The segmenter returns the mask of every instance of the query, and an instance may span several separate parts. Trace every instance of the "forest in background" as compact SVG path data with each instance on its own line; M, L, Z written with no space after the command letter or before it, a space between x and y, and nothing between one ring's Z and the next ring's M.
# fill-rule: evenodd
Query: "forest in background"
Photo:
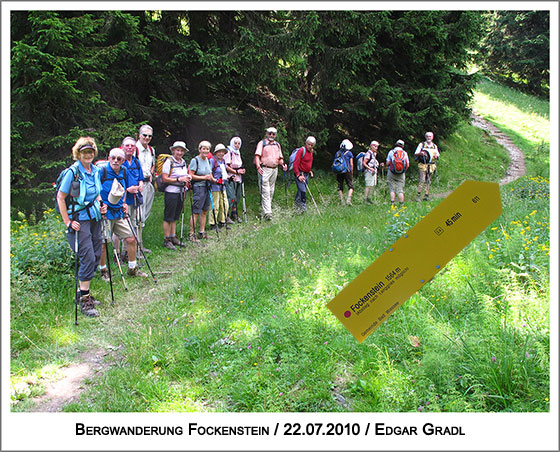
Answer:
M408 142L419 142L425 130L433 130L438 138L449 136L470 113L470 101L478 76L469 70L475 64L484 72L537 94L547 95L549 71L549 11L510 12L444 11L12 11L11 16L11 183L12 217L19 211L40 215L52 194L52 184L61 170L70 163L70 148L80 134L95 137L102 157L124 137L135 133L141 123L151 123L155 132L153 143L159 152L166 152L173 140L184 139L192 150L201 139L227 143L234 134L242 136L245 162L252 162L252 153L266 126L275 124L285 153L300 145L308 133L318 137L316 165L326 169L341 140L347 137L362 147L375 137L382 145L382 154L398 137Z

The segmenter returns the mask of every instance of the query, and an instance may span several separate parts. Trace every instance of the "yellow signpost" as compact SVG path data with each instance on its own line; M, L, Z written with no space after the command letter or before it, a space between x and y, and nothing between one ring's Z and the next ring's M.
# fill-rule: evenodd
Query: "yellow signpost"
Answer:
M400 238L395 243L329 302L328 307L333 313L360 343L364 340L407 300L425 284L481 232L502 213L499 185L495 183L472 181L465 181L416 225Z

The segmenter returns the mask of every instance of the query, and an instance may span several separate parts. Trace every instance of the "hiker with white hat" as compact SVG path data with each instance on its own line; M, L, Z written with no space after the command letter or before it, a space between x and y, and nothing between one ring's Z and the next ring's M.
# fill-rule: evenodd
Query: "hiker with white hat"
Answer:
M210 163L213 172L212 175L217 182L212 184L210 188L211 190L210 196L213 198L212 203L215 208L215 219L214 215L210 215L209 220L210 229L221 228L232 229L227 222L227 215L229 207L228 201L225 189L225 182L228 176L224 157L227 151L226 145L220 143L215 146L213 155L210 159Z
M340 144L339 149L335 155L335 162L340 159L342 165L340 170L335 170L338 187L338 192L341 204L344 204L344 197L343 193L344 183L345 181L348 188L348 192L346 201L346 205L352 206L352 202L351 202L354 189L353 181L354 159L351 150L353 149L353 145L349 139L344 139ZM333 171L335 168L335 164L333 161Z
M113 148L109 154L109 163L98 172L101 184L101 196L102 200L107 206L107 218L110 231L120 239L125 241L128 255L128 267L127 274L130 276L136 276L147 277L147 275L139 269L136 257L136 241L130 226L125 217L128 213L128 206L125 201L126 189L133 184L129 178L126 169L122 166L125 159L125 154L123 150L119 148ZM100 266L103 280L109 280L108 270L106 266L106 254L103 248L100 260Z
M272 220L272 210L271 205L278 173L278 166L281 166L285 173L288 167L284 162L280 144L276 141L277 129L273 127L269 127L266 131L266 137L258 143L255 153L255 165L261 181L260 187L261 195L261 206L265 220Z
M171 157L167 158L162 167L162 179L166 186L164 196L164 210L163 227L164 239L163 246L171 250L177 250L176 246L185 247L185 243L177 237L176 232L177 221L184 212L185 193L187 184L191 179L186 162L183 158L184 154L188 150L184 141L176 141L169 148L171 152Z

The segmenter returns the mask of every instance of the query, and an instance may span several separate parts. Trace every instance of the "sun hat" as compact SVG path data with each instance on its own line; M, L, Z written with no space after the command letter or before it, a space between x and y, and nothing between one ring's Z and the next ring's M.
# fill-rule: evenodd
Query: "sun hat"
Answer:
M274 127L270 127L266 129L267 134L269 132L277 134L277 129Z
M223 151L225 154L227 151L227 149L225 145L221 143L220 143L216 145L214 150L214 154L216 154Z
M186 153L188 150L186 146L186 143L182 141L175 141L172 146L169 147L170 151L173 151L174 148L182 148Z
M344 139L341 143L340 147L343 148L347 149L345 150L350 150L353 148L353 144L348 139Z
M94 151L95 151L95 148L90 144L83 144L78 150L78 152L83 152L85 150L90 149Z
M113 182L111 189L109 193L108 198L109 203L114 204L112 205L117 205L123 196L125 192L124 187L119 183L117 179L114 179Z

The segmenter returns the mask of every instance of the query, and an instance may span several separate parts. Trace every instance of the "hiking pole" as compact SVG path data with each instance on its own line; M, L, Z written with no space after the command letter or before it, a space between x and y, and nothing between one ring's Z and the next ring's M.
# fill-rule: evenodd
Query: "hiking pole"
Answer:
M78 325L77 315L79 299L78 293L78 243L79 243L78 239L78 235L79 231L75 231L75 286L75 325Z
M225 221L226 237L228 234L228 229L227 218L228 220L227 213L225 207L226 194L225 191L225 182L222 182L221 187L220 208L225 217Z
M213 214L214 222L218 239L219 241L219 226L216 217L216 215L214 206L212 193L210 184L211 183L207 182L207 188Z
M191 189L189 190L190 194L189 199L190 197L191 213L191 220L192 228L194 235L195 239L196 237L196 223L194 219L193 197L193 187L191 183Z
M180 242L183 243L183 237L184 217L184 210L185 192L186 184L185 184L181 186L181 202L182 206L181 211L181 225L180 238Z
M242 178L241 186L242 192L242 198L243 216L244 222L248 221L247 220L246 204L245 197L244 183L244 179Z
M289 207L288 193L287 186L287 171L283 171L284 175L284 181L285 191L286 207Z
M116 249L112 240L110 240L112 247L113 251L113 255L117 263L125 291L129 291L128 290L120 262L117 249ZM106 216L104 214L103 219L105 223L105 227L108 231L110 230L109 225L109 221Z
M322 216L317 204L312 194L306 181L304 176L304 183L306 187L306 189L309 193L316 208L320 216Z
M317 191L319 194L321 198L322 202L322 204L325 204L325 201L320 191L317 183L315 182L314 177L311 177L311 178L313 181L317 190Z
M140 205L138 204L137 197L137 193L133 194L134 201L135 213L136 229L136 233L139 238L140 236L140 215L139 209L140 211ZM137 253L139 253L139 250L142 246L141 237L140 240L137 244Z
M157 284L157 280L153 272L152 271L147 258L142 248L141 247L141 252L143 257L152 276L154 283ZM138 239L134 230L131 223L130 218L128 214L124 214L125 217L127 221L135 239L138 245Z
M112 277L110 262L110 256L108 248L109 244L108 245L109 240L108 238L110 234L109 228L108 228L106 216L104 214L102 226L103 230L104 241L106 249L106 258L109 276L111 295L111 303L114 304L114 297Z

